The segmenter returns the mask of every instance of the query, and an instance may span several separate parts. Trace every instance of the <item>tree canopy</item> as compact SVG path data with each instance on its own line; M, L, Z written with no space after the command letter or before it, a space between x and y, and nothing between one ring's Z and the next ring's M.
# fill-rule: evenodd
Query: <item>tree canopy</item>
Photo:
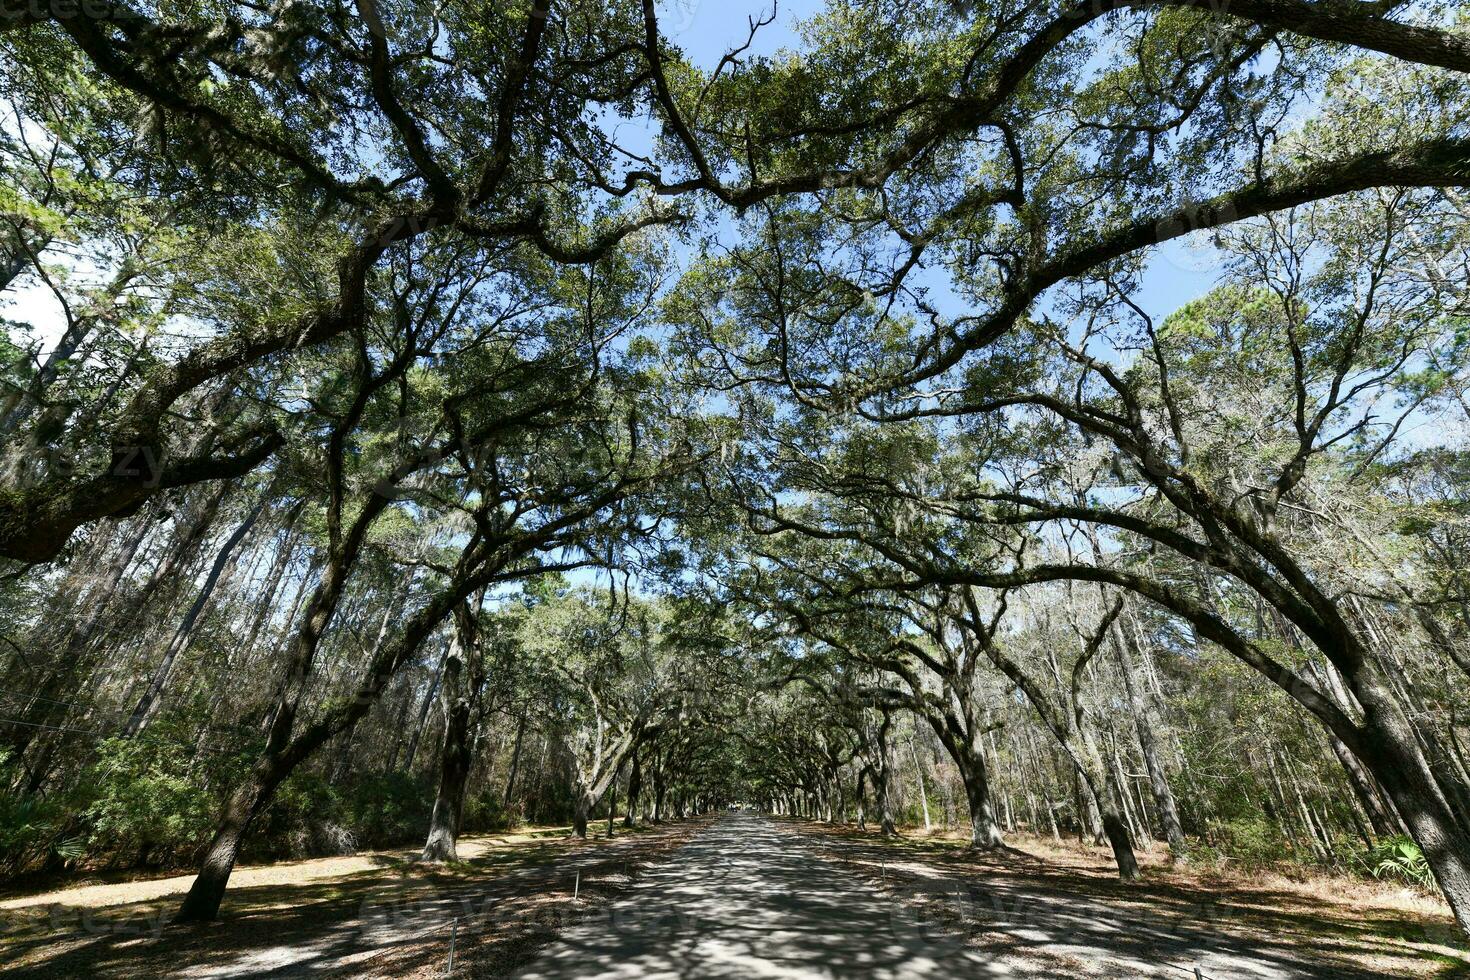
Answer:
M895 829L909 810L965 821L973 847L1000 848L1009 834L1073 831L1108 843L1124 880L1137 876L1136 846L1158 836L1178 862L1209 853L1350 867L1386 844L1407 843L1470 934L1470 628L1465 527L1470 415L1470 39L1463 9L1444 2L831 0L801 19L758 10L713 59L686 54L655 1L167 3L0 0L0 307L6 329L0 415L0 858L14 871L87 860L198 864L183 919L215 918L241 852L319 851L428 833L424 859L452 861L459 832L519 819L665 818L736 801Z

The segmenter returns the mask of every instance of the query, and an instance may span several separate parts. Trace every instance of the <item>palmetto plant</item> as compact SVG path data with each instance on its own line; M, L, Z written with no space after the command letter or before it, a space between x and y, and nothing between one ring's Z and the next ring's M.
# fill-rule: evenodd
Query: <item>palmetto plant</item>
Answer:
M1370 873L1374 878L1385 881L1397 881L1423 889L1434 889L1436 884L1433 874L1421 848L1405 835L1392 835L1380 841L1366 856L1365 863Z

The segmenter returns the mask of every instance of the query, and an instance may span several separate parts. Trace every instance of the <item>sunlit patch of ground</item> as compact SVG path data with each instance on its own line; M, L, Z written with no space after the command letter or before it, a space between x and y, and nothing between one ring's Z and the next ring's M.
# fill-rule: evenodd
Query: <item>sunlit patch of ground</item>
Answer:
M392 976L443 975L452 933L465 976L497 975L484 970L509 970L551 938L564 920L596 905L636 876L641 866L678 847L702 823L690 821L605 835L605 824L586 842L567 837L567 828L541 827L515 833L461 839L460 861L445 866L415 863L416 848L239 868L233 876L219 922L202 926L173 926L168 921L193 876L88 885L8 897L0 906L0 974L33 977L121 978L179 976L207 978L312 975Z
M99 908L137 902L150 902L176 895L181 899L195 879L193 873L168 877L146 877L124 872L111 882L96 874L94 883L70 874L64 886L39 892L22 881L0 890L0 913L60 904L75 908ZM420 848L373 851L361 851L352 855L282 861L259 865L239 864L231 876L231 889L282 884L303 884L412 863ZM498 848L513 847L540 840L568 835L570 826L536 826L502 834L465 836L459 840L458 849L461 860L472 860Z
M1359 879L1198 866L1171 867L1163 847L1140 853L1144 880L1130 885L1118 881L1109 850L1033 837L1016 838L1008 851L992 854L972 853L961 838L912 832L887 841L870 829L789 821L827 854L900 899L921 907L937 928L963 931L967 942L1011 957L1027 951L1054 961L1053 970L1076 977L1192 976L1194 967L1223 980L1239 976L1414 977L1470 977L1470 954L1443 903L1422 893Z

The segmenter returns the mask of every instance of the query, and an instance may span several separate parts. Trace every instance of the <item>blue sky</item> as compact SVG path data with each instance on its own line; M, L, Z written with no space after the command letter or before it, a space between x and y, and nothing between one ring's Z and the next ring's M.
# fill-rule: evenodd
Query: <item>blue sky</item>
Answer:
M701 67L712 68L727 50L743 41L748 33L747 18L769 16L773 4L738 0L664 0L660 5L660 22L668 37L683 48L689 58ZM818 0L786 0L776 7L776 19L757 34L757 43L751 50L758 54L769 54L783 47L794 47L798 39L792 28L796 21L821 10L824 4Z
M748 33L748 19L768 16L773 8L769 0L664 0L660 4L660 22L669 38L681 47L693 64L711 70L729 49L744 42ZM1174 310L1207 292L1218 278L1220 256L1205 244L1183 240L1174 240L1149 251L1147 270L1133 299L1158 322ZM801 42L795 28L799 21L823 10L825 0L785 0L775 7L775 20L759 32L750 53L767 56L783 48L798 48Z

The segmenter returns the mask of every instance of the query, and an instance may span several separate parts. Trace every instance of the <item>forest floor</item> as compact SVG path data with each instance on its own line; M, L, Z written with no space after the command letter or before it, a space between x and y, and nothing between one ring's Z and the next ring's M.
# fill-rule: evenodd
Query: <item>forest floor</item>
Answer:
M1442 903L1405 889L1339 877L1290 878L1280 873L1169 866L1164 848L1139 854L1143 880L1129 885L1119 881L1109 850L1043 838L1017 839L1009 850L991 855L970 852L959 838L913 833L885 840L875 832L790 820L786 822L822 852L910 909L909 915L924 928L964 939L966 947L983 952L1009 977L1193 978L1195 969L1215 980L1283 980L1289 978L1364 980L1387 977L1470 978L1470 952Z
M456 977L861 977L1190 978L1197 967L1212 980L1357 980L1385 977L1470 978L1470 956L1441 906L1411 892L1340 878L1295 881L1279 875L1169 868L1160 851L1141 855L1145 878L1128 886L1117 881L1105 850L1030 838L997 855L970 854L959 840L913 833L887 841L870 830L745 816L692 820L577 842L560 827L462 839L460 863L422 866L409 849L239 868L218 923L193 928L166 924L192 877L93 883L31 894L0 893L0 974L58 978L443 977L453 946Z
M240 867L233 873L219 922L200 927L167 924L194 876L83 885L26 895L0 895L0 975L101 980L144 977L211 978L329 976L443 976L452 936L458 960L456 974L503 976L551 940L570 919L592 914L631 882L645 865L676 849L707 822L694 820L605 835L604 824L585 842L568 836L569 828L531 828L516 833L461 838L458 863L431 866L414 862L418 848Z

